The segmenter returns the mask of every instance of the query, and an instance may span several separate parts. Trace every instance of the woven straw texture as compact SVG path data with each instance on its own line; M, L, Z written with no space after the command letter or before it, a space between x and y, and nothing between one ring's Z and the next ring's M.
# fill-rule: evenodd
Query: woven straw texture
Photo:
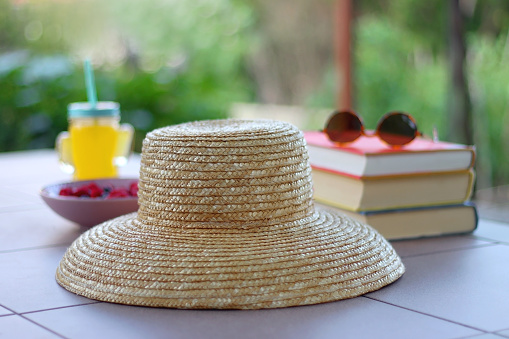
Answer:
M56 274L57 282L71 292L93 299L125 304L177 308L250 309L283 307L320 303L354 297L380 288L398 279L405 272L402 262L389 243L372 228L331 210L321 209L313 205L311 173L305 141L300 131L290 124L268 120L215 120L189 123L158 129L148 134L143 144L139 186L139 212L105 222L82 234L69 248L61 261Z

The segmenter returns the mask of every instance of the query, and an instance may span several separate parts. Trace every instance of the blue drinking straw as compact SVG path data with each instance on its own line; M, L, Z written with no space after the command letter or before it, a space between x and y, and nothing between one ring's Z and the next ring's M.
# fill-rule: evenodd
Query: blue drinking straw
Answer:
M86 86L88 102L90 103L91 107L91 108L95 108L97 104L97 97L95 85L94 74L89 59L84 60L84 69Z

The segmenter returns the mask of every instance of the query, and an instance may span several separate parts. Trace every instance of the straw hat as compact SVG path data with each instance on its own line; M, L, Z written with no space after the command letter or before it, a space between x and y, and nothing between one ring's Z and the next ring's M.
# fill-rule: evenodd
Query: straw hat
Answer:
M380 288L398 279L405 272L402 262L389 243L372 228L336 212L315 207L312 200L312 183L306 145L301 132L291 124L269 120L214 120L188 123L154 130L144 139L141 161L138 212L107 221L85 232L67 250L57 270L56 279L67 290L89 298L117 303L158 307L187 308L242 309L273 308L320 303L354 297Z

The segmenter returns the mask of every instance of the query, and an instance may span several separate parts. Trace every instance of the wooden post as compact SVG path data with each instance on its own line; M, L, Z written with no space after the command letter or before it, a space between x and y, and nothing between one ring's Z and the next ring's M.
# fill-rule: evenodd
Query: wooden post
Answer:
M334 8L334 42L336 66L337 78L338 82L337 105L337 109L352 109L352 90L351 39L352 0L336 0Z
M449 58L451 86L450 99L450 106L448 130L448 137L450 141L461 143L474 144L473 136L472 105L468 85L468 81L465 70L466 56L466 48L464 38L463 18L460 7L459 0L449 0Z

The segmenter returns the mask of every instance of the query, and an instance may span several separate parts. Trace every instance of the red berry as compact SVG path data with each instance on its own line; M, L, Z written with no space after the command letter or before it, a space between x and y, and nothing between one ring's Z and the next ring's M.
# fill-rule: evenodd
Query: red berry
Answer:
M78 187L76 191L72 194L75 196L80 197L90 197L90 194L88 189L87 186L80 186L82 187Z
M85 187L88 189L89 195L89 196L93 198L102 196L103 192L104 192L102 188L97 185L97 184L93 182L89 184Z
M102 190L96 183L93 182L89 184L86 186L89 190Z
M102 196L103 192L103 190L99 188L92 188L94 189L89 189L89 194L91 198L99 197Z
M112 190L111 190L107 198L108 199L116 198L127 197L129 196L129 193L127 189L125 188L116 188Z
M137 197L138 193L138 182L132 182L128 188L101 187L93 182L88 184L78 187L74 189L71 187L64 187L59 190L59 195L64 196L87 197L93 198L104 197L107 199L127 197L132 196Z
M73 195L73 191L72 188L68 187L64 187L60 189L59 194L59 195L64 196L71 196Z
M129 194L132 196L137 197L138 195L138 183L136 182L132 182L129 188Z

